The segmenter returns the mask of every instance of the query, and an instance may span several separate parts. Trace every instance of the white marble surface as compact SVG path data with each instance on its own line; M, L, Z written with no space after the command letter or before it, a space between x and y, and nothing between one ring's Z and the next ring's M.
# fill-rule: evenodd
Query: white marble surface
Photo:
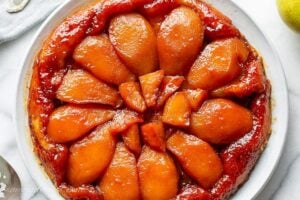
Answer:
M235 2L247 12L270 39L273 43L281 58L287 79L289 91L290 105L289 124L287 142L281 159L277 169L270 181L263 191L256 200L266 200L270 199L279 200L293 200L300 199L300 135L299 137L300 124L298 121L300 117L300 56L300 34L294 33L287 28L281 20L277 12L274 0L232 0ZM38 27L36 27L31 30L14 41L8 42L0 45L0 154L12 164L21 178L22 186L24 192L22 198L23 200L34 199L39 200L46 199L36 186L27 172L16 146L14 127L12 119L12 115L14 108L15 95L16 91L17 77L20 71L20 64L29 45L33 35L36 31Z

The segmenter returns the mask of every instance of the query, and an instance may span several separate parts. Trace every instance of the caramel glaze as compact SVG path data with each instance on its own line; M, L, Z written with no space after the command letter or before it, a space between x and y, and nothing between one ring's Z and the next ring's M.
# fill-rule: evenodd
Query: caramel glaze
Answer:
M86 36L98 34L104 30L106 23L114 14L134 11L138 11L147 16L154 16L161 15L181 5L190 7L199 13L205 26L205 41L211 41L222 38L235 37L243 38L238 29L232 25L231 20L209 5L199 0L156 0L153 2L150 0L104 0L79 11L64 20L54 31L44 43L42 48L37 56L33 69L33 73L30 86L29 101L28 106L30 127L32 131L32 138L34 145L34 149L41 161L47 173L59 189L60 193L67 199L103 199L100 191L95 187L91 185L85 185L78 187L73 187L68 185L64 182L65 178L65 168L68 155L68 147L64 144L54 144L46 137L46 129L50 115L55 107L55 93L68 69L67 61L72 54L74 49ZM266 82L265 87L258 93L254 94L250 104L250 108L254 115L254 125L252 131L247 134L232 144L221 149L220 156L224 165L224 174L211 190L207 191L197 187L192 182L182 187L181 192L175 199L211 199L216 200L227 199L247 178L251 170L254 166L266 144L270 133L270 121L271 117L270 104L270 84ZM259 59L254 50L249 60Z

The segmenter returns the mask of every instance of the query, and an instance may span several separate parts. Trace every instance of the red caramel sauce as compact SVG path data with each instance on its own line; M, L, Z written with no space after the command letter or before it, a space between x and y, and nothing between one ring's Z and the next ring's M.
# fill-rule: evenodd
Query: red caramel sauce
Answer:
M77 187L69 185L66 181L66 168L69 151L69 144L55 144L47 137L46 130L50 115L56 107L60 106L62 103L56 99L56 91L60 85L67 71L78 67L71 57L76 46L86 37L90 35L96 35L104 31L111 17L119 13L138 12L146 16L162 16L181 5L189 7L197 12L205 25L205 44L218 39L236 37L245 40L236 27L232 24L231 20L206 3L195 0L157 0L153 2L149 0L106 0L87 7L66 18L47 39L36 58L31 81L28 106L30 127L34 144L34 149L41 161L44 168L58 189L61 195L68 199L104 199L101 193L95 185L84 185ZM253 48L245 65L245 69L235 84L226 89L226 86L214 91L209 95L216 97L221 96L231 97L234 92L237 97L248 97L236 100L248 107L253 112L253 127L251 131L233 143L216 147L223 164L223 172L222 176L211 189L200 188L191 178L181 171L180 176L180 191L175 199L219 200L229 198L238 188L241 184L245 182L266 144L270 133L271 114L270 107L270 94L271 88L268 80L263 80L264 84L259 86L254 78L257 74L264 79L264 72L252 70L254 61L261 60ZM242 90L247 83L251 83L252 87ZM147 115L152 116L154 111ZM169 131L172 135L172 126Z

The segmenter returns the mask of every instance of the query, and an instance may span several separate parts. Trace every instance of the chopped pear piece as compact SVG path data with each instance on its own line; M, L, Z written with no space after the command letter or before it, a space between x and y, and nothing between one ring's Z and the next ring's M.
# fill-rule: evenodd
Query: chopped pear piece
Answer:
M91 183L96 180L99 176L103 174L106 168L109 164L112 158L114 151L116 143L114 136L117 133L123 132L132 125L144 120L135 112L127 110L119 110L115 115L112 121L110 121L99 127L89 135L81 140L71 145L70 150L70 154L67 167L67 178L69 182L72 186L79 186L83 184L87 184Z
M183 74L188 71L193 62L196 58L200 51L203 42L204 34L204 28L201 21L200 17L196 12L189 8L185 7L180 7L173 10L166 18L162 23L159 30L157 38L158 52L160 64L161 69L163 69L167 75L174 75Z
M223 99L212 99L206 101L197 112L193 113L191 117L191 122L190 131L197 136L202 139L211 143L218 144L228 144L236 140L241 137L252 129L253 125L253 117L251 112L247 109L229 100Z
M123 110L118 110L112 121L110 122L112 135L113 134L115 134L120 133L124 131L134 124L143 122L143 120L142 115L136 112L129 110L125 109Z
M146 144L155 150L161 151L165 151L166 144L165 143L165 135L163 123L160 121L153 121L155 122L150 122L146 124L142 125L141 130L143 138Z
M137 168L135 156L129 151L128 151L123 143L118 143L112 160L105 173L99 184L99 187L103 194L104 200L132 200L139 199L140 197L139 184Z
M208 44L194 63L189 72L187 78L189 85L194 88L198 88L206 90L212 90L229 83L239 76L241 73L242 67L241 69L240 63L244 63L248 57L249 51L246 45L242 40L235 38L220 40Z
M182 76L165 76L163 79L161 86L161 91L158 98L157 103L157 108L159 108L164 105L165 101L174 93L179 89L182 84L184 80L184 77Z
M112 159L115 148L116 142L110 131L110 124L106 123L105 125L99 127L93 132L88 136L81 140L71 145L70 149L70 153L67 168L67 179L69 183L73 186L80 186L84 184L90 184L102 175Z
M139 77L140 82L143 95L147 105L148 108L153 107L157 104L156 103L158 96L160 86L164 76L164 72L163 70L159 70L154 72L153 72Z
M116 106L121 103L121 99L116 90L110 86L103 82L97 79L89 73L81 69L69 70L63 79L62 83L58 89L56 93L56 97L60 100L66 102L79 104L94 103L104 104L109 105Z
M221 176L223 171L223 167L221 161L219 157L212 147L207 143L200 139L195 136L186 134L180 131L178 131L170 137L167 141L167 147L169 151L173 153L178 160L181 165L186 173L190 176L200 185L204 188L207 189L213 186L216 182Z
M120 94L127 105L130 108L138 112L144 112L146 109L146 104L142 95L140 87L138 83L134 82L125 82L127 83L123 83L119 86L119 90Z
M134 13L129 14L124 14L118 15L111 20L109 27L109 36L112 43L121 59L122 59L131 71L140 76L154 71L158 68L158 61L156 47L156 37L153 29L149 23L142 15Z
M266 78L264 74L264 70L262 61L263 60L259 59L253 61L249 63L244 67L244 71L243 73L239 78L239 79L229 84L215 90L211 92L211 95L215 97L225 97L236 96L240 98L247 96L249 96L254 93L259 93L264 91L266 87Z
M112 119L115 114L115 111L104 107L91 105L65 105L55 109L49 118L49 122L47 128L47 133L48 137L55 142L59 143L63 143L75 140L79 138L88 133L91 129Z
M139 156L141 152L141 145L139 133L139 128L137 124L135 124L131 126L122 133L122 137L125 144L127 148L131 151L137 156Z
M151 199L160 200L168 200L173 198L176 196L178 189L178 182L179 180L177 170L173 160L167 153L158 152L145 145L143 148L142 152L137 164L139 176L141 193L144 200L153 200Z
M74 60L85 68L90 71L98 78L104 81L109 83L118 85L124 82L133 81L135 80L135 77L126 67L119 59L107 35L104 33L98 36L88 36L78 45L74 51L73 56Z
M174 126L185 127L189 126L190 125L190 121L191 107L189 102L187 98L184 93L184 92L180 91L182 92L177 92L169 98L165 105L163 112L162 120L163 122Z
M193 111L197 111L202 104L208 97L208 95L206 91L201 89L197 89L193 90L191 89L189 89L184 91L187 98L190 104Z

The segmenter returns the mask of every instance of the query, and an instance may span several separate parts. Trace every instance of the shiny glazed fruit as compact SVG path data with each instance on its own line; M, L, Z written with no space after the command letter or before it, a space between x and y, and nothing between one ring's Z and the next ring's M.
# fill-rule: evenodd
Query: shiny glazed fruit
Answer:
M193 61L196 57L200 51L203 42L204 32L203 34L204 29L201 21L199 17L196 12L189 8L185 7L180 7L173 10L160 25L160 29L157 36L158 51L159 55L160 67L164 70L167 75L173 75L182 74L188 70Z
M124 61L128 68L138 75L142 75L153 71L158 68L158 62L156 46L156 37L154 31L149 23L144 19L142 15L136 14L127 14L125 15L120 15L113 18L110 23L109 30L109 35L110 39L116 50L118 54Z
M252 113L248 110L237 104L229 100L221 99L213 99L205 102L198 111L192 114L191 118L191 122L190 131L197 136L202 139L209 142L216 144L226 144L230 143L251 131L253 124L253 118Z
M146 200L226 200L246 181L268 140L271 121L270 96L271 86L265 75L263 60L232 23L230 19L210 5L202 1L184 0L99 0L68 17L53 31L45 41L34 63L28 102L29 122L34 150L50 178L62 196L67 199L107 200L111 199Z
M236 38L231 38L233 39L220 40L207 45L201 54L197 59L193 65L188 75L188 81L190 85L194 88L198 88L206 90L214 89L230 82L238 76L239 76L242 70L240 64L244 63L248 57L249 51L246 46L241 40Z

